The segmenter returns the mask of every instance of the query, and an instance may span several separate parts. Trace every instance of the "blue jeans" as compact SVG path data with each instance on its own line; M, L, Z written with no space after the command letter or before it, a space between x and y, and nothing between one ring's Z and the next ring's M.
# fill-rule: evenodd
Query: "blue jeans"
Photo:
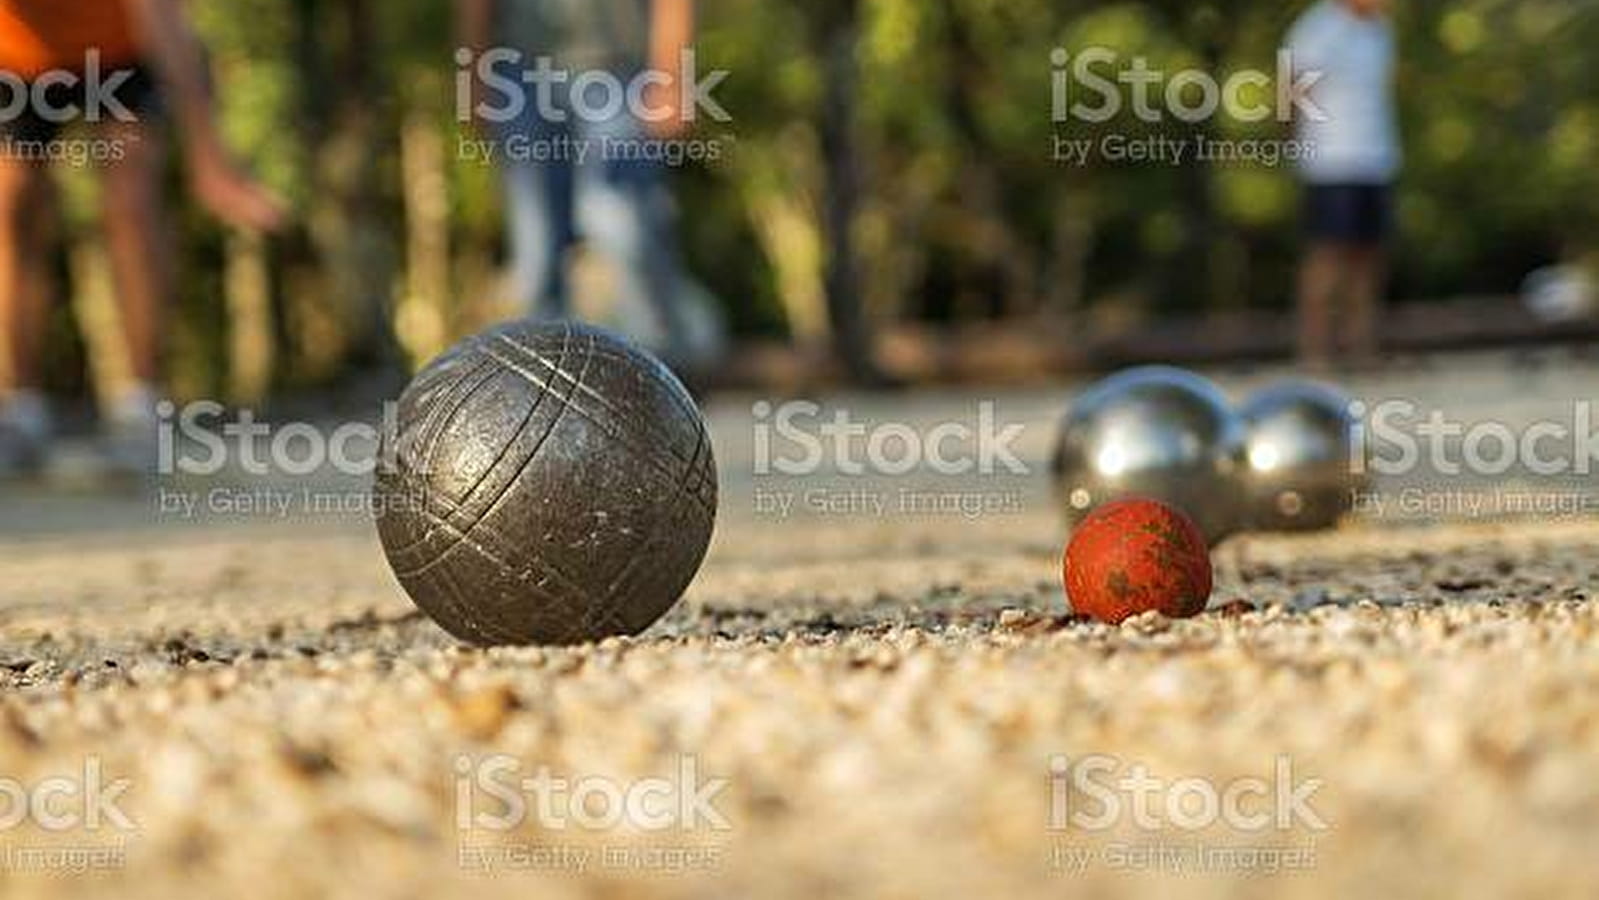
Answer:
M569 113L566 122L547 121L530 101L519 118L500 127L499 134L511 250L512 290L531 317L548 320L570 317L564 261L567 250L582 236L618 265L624 292L646 300L657 315L669 357L685 350L685 327L676 304L682 279L674 204L661 163L619 153L605 142L625 142L635 148L648 138L641 123L627 115L603 122L586 122ZM554 155L539 159L534 150Z

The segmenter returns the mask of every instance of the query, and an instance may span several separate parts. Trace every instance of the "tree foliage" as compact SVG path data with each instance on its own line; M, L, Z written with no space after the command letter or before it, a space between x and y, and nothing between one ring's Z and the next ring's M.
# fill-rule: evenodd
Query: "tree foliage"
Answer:
M852 233L860 258L862 296L874 320L957 321L1035 315L1073 316L1128 303L1148 312L1287 304L1297 249L1298 200L1290 165L1063 164L1051 151L1061 137L1192 135L1274 139L1287 136L1279 121L1142 122L1127 112L1104 124L1051 121L1051 51L1103 46L1168 72L1194 67L1221 75L1244 68L1273 71L1276 47L1298 9L1276 3L1173 0L869 0L791 4L744 0L702 0L699 63L731 73L717 97L733 114L730 123L702 123L696 137L723 142L725 156L675 171L690 263L742 333L819 335L827 325L816 312L826 251L827 36L847 17L859 81L851 128L860 180ZM266 179L293 201L300 224L271 247L285 382L330 378L383 352L383 316L392 314L407 262L399 141L406 122L434 120L454 151L451 10L442 0L193 0L198 22L212 51L228 135ZM1599 41L1597 7L1577 0L1412 0L1395 5L1402 57L1399 85L1407 156L1401 191L1396 287L1407 299L1509 291L1535 266L1599 250L1599 92L1593 48ZM446 154L454 296L440 302L471 307L491 285L481 274L500 252L495 174L453 152ZM221 241L212 225L185 214L186 310L216 289ZM220 317L194 313L191 358L214 368ZM461 329L482 316L452 316Z

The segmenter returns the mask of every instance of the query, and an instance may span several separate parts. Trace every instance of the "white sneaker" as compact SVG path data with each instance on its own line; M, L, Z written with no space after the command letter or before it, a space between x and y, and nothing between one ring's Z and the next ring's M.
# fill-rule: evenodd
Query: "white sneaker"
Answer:
M103 452L111 473L116 476L152 480L158 475L160 417L158 413L159 395L148 385L139 384L125 390L106 411L103 428Z

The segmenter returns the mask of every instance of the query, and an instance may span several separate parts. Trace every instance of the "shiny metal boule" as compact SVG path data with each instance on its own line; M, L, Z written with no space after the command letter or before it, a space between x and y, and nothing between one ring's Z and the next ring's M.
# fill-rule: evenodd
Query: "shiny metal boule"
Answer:
M1077 398L1062 423L1051 468L1059 498L1069 525L1074 526L1095 508L1111 500L1139 495L1164 502L1189 514L1212 544L1238 528L1242 511L1237 477L1243 462L1243 426L1220 389L1209 380L1185 370L1158 366L1127 370L1095 384Z
M1329 386L1309 381L1287 381L1268 387L1249 398L1239 412L1246 426L1246 469L1244 477L1249 508L1248 527L1260 530L1319 530L1333 527L1352 506L1353 494L1363 481L1358 472L1355 422L1349 397Z

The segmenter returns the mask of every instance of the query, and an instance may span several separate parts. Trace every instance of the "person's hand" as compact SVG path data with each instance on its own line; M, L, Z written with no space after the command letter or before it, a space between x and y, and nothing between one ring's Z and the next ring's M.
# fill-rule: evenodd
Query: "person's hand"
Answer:
M197 201L208 211L227 224L246 229L274 231L282 226L285 216L282 203L272 192L244 172L218 151L201 151L191 157L191 189Z

